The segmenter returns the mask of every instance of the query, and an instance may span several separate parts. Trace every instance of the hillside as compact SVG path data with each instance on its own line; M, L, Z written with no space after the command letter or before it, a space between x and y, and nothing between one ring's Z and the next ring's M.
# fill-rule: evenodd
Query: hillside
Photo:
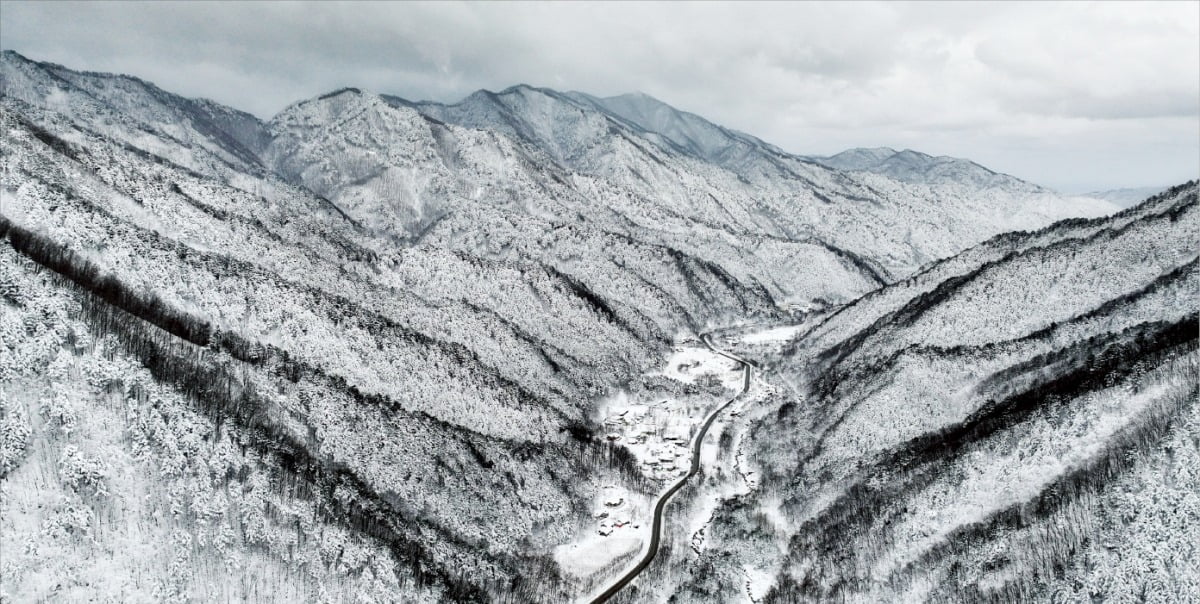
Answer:
M808 307L819 300L805 285L813 280L803 272L815 265L846 273L844 278L824 280L836 287L864 278L887 282L1002 231L1041 227L1058 218L1109 214L1117 208L1097 200L1064 197L1013 178L999 186L945 178L936 183L910 183L876 174L832 170L801 156L789 155L762 141L721 127L641 94L606 99L519 85L500 92L480 91L455 104L412 102L385 95L384 100L398 108L409 108L440 122L507 136L545 154L534 166L555 168L568 192L573 188L579 195L551 194L552 199L535 207L561 216L564 211L603 229L660 241L728 268L736 257L731 273L762 284L776 300ZM843 302L857 296L845 291L830 301Z
M782 347L732 333L726 337L766 367L763 379L779 388L727 429L740 450L736 461L718 466L705 493L738 492L722 499L702 526L703 546L695 556L672 555L637 601L667 591L688 600L787 602L1130 600L1185 602L1200 597L1200 577L1190 555L1200 536L1200 499L1197 495L1200 360L1197 356L1200 212L1195 181L1168 191L1106 219L1065 221L1039 231L1004 234L805 324Z

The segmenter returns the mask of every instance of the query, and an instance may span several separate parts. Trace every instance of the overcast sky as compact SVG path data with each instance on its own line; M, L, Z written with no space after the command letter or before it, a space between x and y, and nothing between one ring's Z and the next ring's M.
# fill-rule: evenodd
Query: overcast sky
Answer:
M802 154L826 154L857 146L889 146L971 158L989 167L1066 191L1173 184L1200 175L1200 3L931 4L679 4L487 3L453 4L122 3L4 2L0 4L0 47L77 69L128 73L183 95L207 97L266 118L292 102L348 85L415 99L454 101L481 87L496 90L518 83L607 95L638 91Z

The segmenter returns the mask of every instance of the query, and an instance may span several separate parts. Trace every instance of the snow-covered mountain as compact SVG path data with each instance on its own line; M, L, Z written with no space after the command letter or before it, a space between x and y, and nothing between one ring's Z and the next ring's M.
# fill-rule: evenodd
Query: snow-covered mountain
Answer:
M640 485L620 452L591 437L591 401L635 377L688 315L661 325L648 318L655 296L664 304L685 304L697 322L732 303L739 312L774 312L761 295L732 286L685 257L664 266L659 252L645 274L621 273L635 298L607 299L586 285L608 275L487 259L440 247L403 245L360 226L322 198L253 167L237 166L203 133L193 129L187 103L168 97L162 105L179 113L171 123L127 116L110 103L94 103L95 114L59 113L6 95L0 103L3 126L3 311L4 541L42 544L6 560L5 591L30 597L202 597L216 584L232 599L273 592L279 600L390 598L469 599L491 591L536 591L549 600L568 588L543 552L571 537L587 499L606 481ZM45 79L51 93L92 98L63 80ZM57 585L40 580L46 574L64 577ZM677 288L668 271L688 279ZM130 555L110 560L117 546Z
M449 214L467 215L497 209L593 228L667 246L719 266L737 278L763 286L776 302L810 305L819 299L843 302L864 291L858 285L890 281L974 242L1006 230L1036 228L1060 217L1110 213L1115 207L1097 200L1064 197L1024 183L1009 188L950 182L911 184L872 174L852 174L827 168L637 96L641 103L600 100L521 85L496 93L480 91L453 105L410 101L349 90L296 104L271 120L274 141L266 156L277 171L332 199L361 221L388 221L375 226L412 236ZM815 280L849 285L846 290L819 293L808 286ZM672 117L652 121L650 106ZM648 127L666 127L666 134L648 131ZM621 114L608 111L606 104L620 107ZM790 283L779 279L784 273L795 276Z
M350 88L297 102L267 121L212 102L179 97L133 77L79 72L5 52L0 63L0 335L0 529L4 542L32 544L4 555L3 599L177 599L437 601L563 601L595 589L629 557L563 554L595 531L597 494L621 488L620 506L650 499L666 483L648 432L625 438L611 429L655 414L684 426L726 393L717 362L694 338L719 326L746 323L775 325L796 319L795 308L829 317L775 363L779 383L760 382L761 392L833 377L849 366L870 374L879 358L908 354L919 333L894 316L907 299L1003 258L1007 285L1052 274L1013 261L1040 240L1082 241L1123 224L1148 223L1117 262L1087 264L1108 283L1098 296L1117 299L1151 272L1187 264L1178 244L1192 234L1194 191L1107 218L1112 205L1065 196L1009 178L981 179L945 166L922 179L825 166L642 95L601 98L523 86L475 93L456 104L417 102ZM807 434L844 401L836 387L812 409L782 394L766 403L779 425L729 424L729 430L762 430L763 486L783 473L815 484L858 463L852 454L810 468L770 448L810 452ZM1008 330L1041 330L1030 321L1071 319L1054 301L1079 293L1051 280L1003 308ZM819 353L853 337L869 339L863 357L832 364ZM848 400L892 379L880 374L843 380ZM993 328L955 315L944 331L982 336ZM618 421L607 416L615 401L633 401ZM804 566L785 548L775 568ZM729 537L731 561L753 546ZM737 526L721 506L712 526ZM1017 304L1056 288L1036 309ZM692 590L669 572L661 585ZM784 486L747 496L783 498ZM1080 259L1105 246L1078 243ZM985 317L983 294L965 297ZM886 328L893 339L869 340L871 331ZM1127 319L1154 313L1130 305ZM811 503L789 500L787 515Z
M3 51L0 75L0 94L88 123L105 134L205 173L218 173L223 167L245 172L256 172L261 165L258 156L269 140L261 122L253 116L204 99L189 99L168 93L147 82L130 76L74 71L55 64L31 61L13 51ZM185 151L194 148L203 149L205 157L201 158Z
M757 153L780 156L786 155L782 150L750 135L718 126L693 113L681 111L646 94L637 93L601 98L577 92L567 93L573 99L587 103L611 115L627 121L661 144L673 146L688 155L729 168L734 168L741 157Z
M898 151L885 147L873 148L858 148L847 150L832 156L821 157L813 156L808 158L813 161L840 170L881 174L902 182L929 184L945 183L966 184L981 189L996 188L1020 190L1033 194L1046 191L1043 187L1026 182L1009 175L995 172L970 160L945 156L933 156L909 149Z
M677 542L643 591L649 601L668 593L685 600L786 602L809 601L1192 601L1200 594L1200 575L1189 554L1200 537L1199 355L1198 183L1190 182L1107 219L1064 221L1040 231L1001 235L808 323L780 350L744 337L741 354L759 357L767 381L780 387L725 428L737 452L713 470L714 477L699 501L729 492L710 508L677 516L687 525L669 533L692 541L692 552Z

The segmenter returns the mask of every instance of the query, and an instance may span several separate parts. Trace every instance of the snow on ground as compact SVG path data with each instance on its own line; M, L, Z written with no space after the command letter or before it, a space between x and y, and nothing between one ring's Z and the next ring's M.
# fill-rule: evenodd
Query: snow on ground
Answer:
M644 535L629 533L629 534L608 536L588 535L580 540L562 545L555 549L554 559L565 572L578 577L587 577L601 570L612 561L623 555L643 549Z
M747 344L756 344L779 343L785 342L793 337L805 326L801 324L799 325L792 325L782 326L746 334L740 337L741 342Z
M640 528L640 522L635 521L635 516L641 515L647 506L641 505L627 489L614 485L610 485L603 488L593 507L593 517L598 521L599 527L596 533L602 536L625 533L624 529L630 529L635 530Z
M674 353L667 361L667 366L660 374L685 383L708 382L721 385L730 390L740 389L742 375L736 362L726 357L717 354L701 344L686 343L675 347Z
M587 577L602 569L612 561L631 552L641 550L649 535L649 527L644 525L641 519L649 517L649 500L644 496L616 485L607 485L599 492L593 501L592 516L596 522L594 530L577 541L562 545L555 549L554 558L565 571L579 577Z
M712 520L715 510L722 502L747 493L751 490L744 482L724 481L714 488L706 488L703 495L697 498L697 501L688 513L687 526L687 533L690 537L691 548L698 553L704 550L707 538L707 529ZM716 447L712 446L712 453L716 453Z
M730 468L739 475L741 479L704 485L704 494L699 497L696 506L689 512L688 529L693 549L700 552L704 547L705 531L712 518L713 512L721 502L746 494L757 487L756 471L749 468L740 454L745 432L737 428L745 424L735 419L750 411L773 391L773 387L759 380L752 380L749 391L733 403L711 426L700 449L700 464L715 477L720 474L720 467ZM728 430L732 430L732 449L735 455L722 458L720 443L721 435Z
M624 394L612 400L604 409L606 436L609 440L628 449L639 460L641 471L650 478L664 480L683 476L690 462L687 448L694 426L703 418L704 408L699 402L665 398L647 403L632 401Z
M761 600L775 583L775 575L771 572L756 568L749 565L744 565L743 570L746 577L746 593L749 599L753 602L757 602Z
M630 449L641 464L641 469L648 477L661 480L674 479L686 474L690 461L689 445L692 435L714 405L721 401L713 401L706 397L701 399L656 398L648 401L634 400L623 392L600 404L608 440ZM687 383L706 380L734 391L741 389L742 373L737 362L714 353L706 347L688 342L675 347L675 351L667 360L662 375Z
M597 405L608 440L629 450L639 462L639 469L650 479L661 481L665 490L687 473L691 462L690 451L691 437L710 411L741 388L743 374L736 362L714 353L695 340L684 340L678 344L660 372L654 372L685 383L707 382L733 391L714 400L707 396L636 398L625 392L619 392ZM610 568L615 561L643 548L648 541L652 499L615 485L608 485L599 492L593 502L592 517L594 524L575 541L558 546L554 551L554 559L564 571L579 578L588 579L600 572L615 573L618 569ZM702 450L702 459L715 457L718 429L715 425Z

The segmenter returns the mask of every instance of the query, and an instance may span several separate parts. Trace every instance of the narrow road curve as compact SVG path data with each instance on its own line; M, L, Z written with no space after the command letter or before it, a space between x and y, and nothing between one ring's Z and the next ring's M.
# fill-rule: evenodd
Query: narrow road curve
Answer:
M657 553L661 538L664 511L671 498L694 476L699 472L701 446L709 428L723 410L749 390L754 364L749 361L731 353L719 349L713 346L707 335L701 335L701 341L715 353L735 361L741 365L744 373L743 387L740 392L710 412L694 437L691 445L692 457L689 471L672 486L660 495L653 509L650 544L641 560L627 571L603 592L591 600L591 604L600 604L606 602L635 579L650 565Z

